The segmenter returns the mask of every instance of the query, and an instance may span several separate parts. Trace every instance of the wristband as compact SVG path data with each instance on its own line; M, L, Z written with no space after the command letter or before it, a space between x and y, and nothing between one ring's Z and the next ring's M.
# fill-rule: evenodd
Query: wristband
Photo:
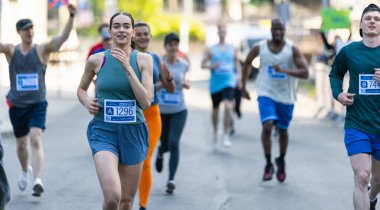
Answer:
M70 17L74 17L75 15L75 13L70 13Z
M167 78L166 79L167 82L172 82L174 78L173 77L172 75L171 77Z

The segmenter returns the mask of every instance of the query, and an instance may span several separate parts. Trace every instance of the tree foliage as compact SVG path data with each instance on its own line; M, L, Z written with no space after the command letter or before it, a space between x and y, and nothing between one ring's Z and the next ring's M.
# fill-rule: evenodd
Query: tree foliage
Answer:
M118 0L118 7L123 11L131 13L135 20L135 21L142 20L146 20L158 14L161 10L163 6L163 1L161 0L127 0L129 1L123 0Z

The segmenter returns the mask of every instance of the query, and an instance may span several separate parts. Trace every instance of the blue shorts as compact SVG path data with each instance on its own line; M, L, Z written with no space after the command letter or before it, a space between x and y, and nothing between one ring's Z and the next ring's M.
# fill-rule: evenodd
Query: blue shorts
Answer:
M356 129L353 129L349 128L351 129L345 129L345 131L344 140L348 156L351 156L356 154L365 153L371 154L376 160L380 161L380 135L369 134Z
M293 115L294 104L290 104L290 105L277 102L268 97L260 96L257 98L259 106L260 117L262 124L263 124L269 120L274 120L274 124L279 128L287 130L288 128Z
M46 114L48 105L47 101L42 101L44 102L40 102L33 104L27 106L22 108L14 106L12 106L9 110L9 114L15 137L17 138L25 136L28 134L31 127L35 127L40 128L45 131Z
M132 124L126 124L110 123L97 120L93 119L88 126L87 135L89 144L93 155L100 151L109 151L116 155L119 159L119 163L125 165L134 165L140 163L144 161L147 155L148 149L148 129L146 123Z

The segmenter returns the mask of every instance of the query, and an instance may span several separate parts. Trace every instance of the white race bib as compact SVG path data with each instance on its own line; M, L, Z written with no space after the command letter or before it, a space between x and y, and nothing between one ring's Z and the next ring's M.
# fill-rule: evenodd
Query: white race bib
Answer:
M19 91L35 91L39 89L38 80L38 74L36 73L29 73L25 74L17 74L16 77L16 90Z
M176 106L180 105L181 101L181 93L177 91L176 91L173 93L169 93L165 90L161 90L163 91L160 91L160 98L159 103L163 105L167 105Z
M104 120L105 122L116 123L129 123L136 122L136 100L111 100L105 99L104 102Z
M268 74L270 79L275 80L286 80L288 78L287 74L282 72L278 72L274 69L273 65L269 65L268 68ZM287 68L284 66L282 66L282 68Z
M359 74L359 95L380 95L380 83L377 82L374 77L374 74Z

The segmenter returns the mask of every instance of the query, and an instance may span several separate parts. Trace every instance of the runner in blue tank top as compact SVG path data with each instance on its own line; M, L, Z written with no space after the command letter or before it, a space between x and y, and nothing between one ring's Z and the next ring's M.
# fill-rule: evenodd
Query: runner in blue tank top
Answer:
M33 196L40 196L44 189L42 178L44 162L44 155L42 141L42 134L45 129L47 107L45 77L46 69L50 54L59 50L62 45L68 38L73 26L76 9L73 5L69 5L68 9L70 16L62 33L58 36L54 37L51 41L37 45L33 43L34 32L32 20L28 19L21 19L16 24L16 28L22 42L18 45L0 43L0 53L4 53L9 66L10 85L10 89L7 95L7 103L9 106L9 114L17 144L17 155L21 165L22 172L17 183L19 190L24 191L28 188L31 172L33 171L34 178L33 191ZM32 166L28 165L28 155L27 141L28 133L30 138L32 147Z
M139 185L141 172L148 150L148 130L142 110L150 107L153 94L153 64L152 57L148 54L139 52L131 48L131 40L135 31L133 17L128 13L116 13L111 17L109 30L112 41L111 49L101 53L90 56L86 64L84 73L77 91L78 98L83 105L94 118L89 124L87 132L88 141L93 154L97 174L103 194L103 209L131 209L135 195ZM87 91L91 82L95 75L97 75L96 99L89 98Z
M226 37L227 33L225 24L219 24L218 29L219 43L212 46L205 51L201 67L210 70L211 73L209 86L212 100L212 121L214 138L214 143L217 144L218 142L219 106L222 101L225 109L224 114L222 142L225 147L231 147L231 142L229 136L231 129L233 113L233 102L236 86L240 87L241 66L237 58L237 51L232 44L226 43Z

